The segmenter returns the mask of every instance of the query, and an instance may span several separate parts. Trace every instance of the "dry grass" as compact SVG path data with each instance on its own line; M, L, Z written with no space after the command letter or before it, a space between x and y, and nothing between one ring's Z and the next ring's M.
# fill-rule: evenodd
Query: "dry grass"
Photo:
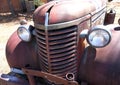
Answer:
M8 73L10 70L6 60L5 53L5 48L7 41L12 33L16 30L19 25L19 21L21 18L25 18L23 17L19 17L5 16L2 15L2 18L0 15L0 73ZM115 23L117 23L117 21L120 15L120 2L116 3L115 1L114 3L110 3L108 4L108 8L114 7L117 13L115 20Z

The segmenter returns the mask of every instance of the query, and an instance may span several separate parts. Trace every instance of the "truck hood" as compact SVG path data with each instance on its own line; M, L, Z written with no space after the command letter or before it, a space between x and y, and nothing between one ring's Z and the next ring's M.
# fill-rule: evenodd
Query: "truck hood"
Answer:
M49 24L53 24L66 22L77 19L84 16L92 13L92 12L96 13L94 12L104 7L105 5L106 7L106 1L108 0L54 0L56 1L52 1L37 8L33 15L33 19L35 23L42 24L44 24L45 20L45 13L47 13L48 11L49 15Z

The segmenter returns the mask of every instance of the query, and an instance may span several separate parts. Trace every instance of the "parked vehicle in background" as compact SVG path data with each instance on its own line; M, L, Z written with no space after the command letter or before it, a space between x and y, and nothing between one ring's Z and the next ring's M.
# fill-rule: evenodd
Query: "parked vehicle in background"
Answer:
M120 25L114 25L113 22L115 17L115 13L112 9L108 14L106 7L107 0L55 0L47 3L39 7L35 10L33 14L33 18L34 26L30 25L24 20L20 22L20 26L18 28L9 39L6 48L6 57L9 64L11 68L11 72L8 74L1 74L0 79L0 85L85 85L83 84L90 85L119 85L120 81L120 71L119 73L120 65L120 42L119 38L120 34L119 29L120 31Z

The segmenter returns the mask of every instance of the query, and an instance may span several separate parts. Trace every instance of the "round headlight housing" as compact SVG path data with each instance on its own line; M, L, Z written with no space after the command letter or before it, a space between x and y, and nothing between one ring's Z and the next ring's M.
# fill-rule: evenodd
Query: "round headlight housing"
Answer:
M31 39L31 33L29 27L29 25L22 25L18 28L17 32L20 39L26 42L29 42Z
M110 43L111 39L111 32L110 31L103 28L96 28L92 29L91 31L89 31L87 39L88 43L92 46L97 48L104 47Z

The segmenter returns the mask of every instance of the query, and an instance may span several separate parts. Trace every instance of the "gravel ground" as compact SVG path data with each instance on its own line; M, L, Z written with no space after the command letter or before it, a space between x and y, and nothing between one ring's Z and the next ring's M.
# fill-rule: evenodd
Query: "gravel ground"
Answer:
M16 17L18 18L9 16L6 17L3 17L4 13L1 18L1 15L0 18L0 73L8 73L10 70L6 60L5 53L5 48L7 41L12 33L18 28L19 24L19 20L25 17ZM118 2L117 2L114 0L114 2L109 3L107 8L109 8L113 7L116 11L117 14L115 20L115 22L116 24L120 15L120 11L119 13L120 9L120 1ZM29 23L32 23L31 19L30 21L29 19Z

